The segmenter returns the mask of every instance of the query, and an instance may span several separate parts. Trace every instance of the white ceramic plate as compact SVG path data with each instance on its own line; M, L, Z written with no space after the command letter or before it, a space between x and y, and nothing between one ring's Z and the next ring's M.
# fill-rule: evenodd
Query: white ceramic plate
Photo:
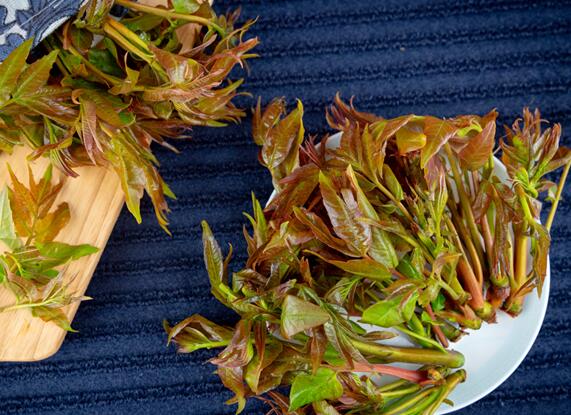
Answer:
M480 330L468 330L468 334L459 341L451 345L451 349L461 352L465 357L465 363L464 368L468 374L465 382L458 385L449 397L454 403L453 407L442 405L436 414L447 414L468 406L489 394L504 382L517 368L525 358L532 346L541 328L547 308L550 288L550 269L548 260L547 274L540 299L535 291L525 298L523 311L516 319L503 312L498 312L496 324L483 324ZM383 343L401 346L410 346L413 344L403 335ZM341 132L332 136L327 143L329 148L335 148L339 146ZM499 161L496 165L496 174L502 179L508 178L504 167ZM415 365L395 364L400 367L414 368ZM275 192L270 197L270 201L275 196ZM364 325L365 328L373 327Z

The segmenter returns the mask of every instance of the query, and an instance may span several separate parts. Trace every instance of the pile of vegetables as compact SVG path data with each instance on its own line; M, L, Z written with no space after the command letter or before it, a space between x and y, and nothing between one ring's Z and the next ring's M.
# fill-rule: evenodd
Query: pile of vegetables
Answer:
M521 314L525 297L536 289L539 295L547 273L551 228L571 162L571 150L559 145L561 125L544 128L539 111L525 111L497 141L495 110L483 116L463 115L448 119L410 114L392 119L361 112L337 97L327 113L328 124L342 135L338 145L328 146L329 136L318 142L304 134L302 103L288 114L284 99L273 100L263 111L259 102L254 114L253 139L260 148L259 160L269 170L276 191L264 209L253 195L253 214L246 214L253 231L244 230L249 258L242 269L229 275L232 247L225 257L207 223L203 223L204 258L214 297L241 317L235 327L221 326L197 314L165 330L181 351L224 348L211 362L224 385L234 393L233 402L241 413L249 396L265 400L276 414L433 414L466 376L463 355L448 348L470 329L478 329L485 322L493 323L498 312ZM97 165L114 169L120 179L128 208L140 223L140 200L146 192L152 201L159 224L168 232L167 197L175 197L158 172L158 162L150 148L154 142L176 151L166 139L187 137L191 126L223 126L246 115L233 104L242 80L227 81L234 66L243 66L259 40L243 38L252 21L236 27L237 12L218 17L206 0L91 0L84 5L77 16L31 50L33 41L24 42L0 66L0 151L11 152L17 144L31 147L30 160L44 156L68 176L76 176L76 166ZM66 203L53 207L62 183L53 184L51 166L37 183L31 173L27 187L11 172L12 186L0 193L0 239L9 249L0 256L0 284L14 293L17 302L0 308L0 312L28 307L33 315L72 331L61 308L77 300L67 289L60 267L97 250L90 245L69 245L55 240L71 215ZM412 347L394 347L386 342L399 334L416 344ZM540 221L543 203L551 204L544 223ZM554 172L564 167L559 182L551 181ZM395 366L391 363L416 364L414 369Z
M141 221L139 202L145 192L150 196L159 223L168 233L167 206L166 197L175 197L158 172L158 162L150 149L155 142L176 151L166 138L186 138L192 126L220 126L237 121L245 114L232 103L242 80L227 81L232 69L254 56L251 51L259 41L255 38L245 40L244 35L253 22L249 21L240 27L234 26L239 14L217 15L206 0L179 1L175 0L91 0L82 7L75 20L66 23L30 53L33 41L26 41L10 54L0 66L0 150L10 152L15 145L25 144L33 149L29 159L45 156L58 168L70 176L76 176L75 167L86 165L101 165L114 169L121 180L127 206L137 221Z
M495 110L484 116L466 115L448 119L411 114L391 119L357 111L338 97L327 113L328 125L342 133L339 146L328 146L326 136L317 145L313 137L305 137L302 104L287 114L284 100L274 100L263 112L259 103L254 113L253 138L260 147L260 162L270 171L276 192L265 208L253 197L253 215L246 215L253 231L244 230L249 256L243 268L229 276L230 251L225 258L208 225L203 223L204 258L214 297L241 317L234 328L221 326L197 314L172 327L165 323L169 338L184 352L214 348L224 348L212 361L221 380L235 395L231 400L241 413L249 396L266 400L277 414L433 414L465 376L462 355L447 348L469 329L477 329L503 310L515 316L522 311L524 297L536 288L539 294L546 275L550 242L549 233L571 161L571 150L559 145L561 129L558 124L544 128L539 112L526 109L497 143ZM403 348L385 344L397 334L408 337L417 347ZM548 200L551 205L546 221L540 224L541 205ZM395 362L419 364L418 369L405 369L388 364ZM559 183L550 181L551 173L565 166ZM371 324L374 330L365 330L361 323ZM497 151L505 168L493 157Z
M141 221L140 200L145 192L150 196L159 223L168 233L168 206L165 197L175 197L158 172L158 162L151 149L153 142L176 151L166 138L188 138L192 126L222 126L239 120L246 113L232 103L243 80L228 80L232 69L254 56L251 51L258 43L257 38L243 39L253 20L236 27L238 12L217 16L208 1L144 0L90 0L82 7L74 20L67 22L32 50L33 40L25 41L0 64L0 151L11 152L15 146L26 145L33 150L27 158L48 157L52 166L75 178L77 166L94 165L112 168L120 178L127 206L137 221ZM28 188L11 173L12 186L0 194L0 239L8 249L0 257L0 285L14 294L15 304L0 306L0 313L27 307L35 317L54 322L69 332L73 329L61 308L86 297L76 298L69 290L70 276L64 276L64 264L97 251L95 247L87 245L72 246L53 240L70 220L69 206L64 202L52 210L56 197L64 182L51 184L51 166L37 183L30 172Z
M74 331L62 308L74 302L89 299L83 296L74 296L69 289L70 281L61 270L62 266L98 251L96 247L87 244L73 245L55 240L71 219L69 206L65 201L54 206L57 197L64 185L64 181L53 184L51 164L45 171L41 179L37 182L29 168L28 186L19 180L8 165L12 186L6 186L0 193L0 240L8 249L0 255L0 285L13 294L16 303L0 306L0 313L21 309L29 309L33 315L47 322L51 321L67 331Z

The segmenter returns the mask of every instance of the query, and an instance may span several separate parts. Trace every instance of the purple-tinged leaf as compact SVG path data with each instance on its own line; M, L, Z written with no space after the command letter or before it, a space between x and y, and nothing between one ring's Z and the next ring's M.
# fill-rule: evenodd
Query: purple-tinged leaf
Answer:
M222 367L233 368L244 367L252 360L254 353L251 335L252 321L248 319L242 319L237 323L232 339L228 345L217 357L210 360L212 364Z
M338 192L331 179L322 172L320 172L319 179L321 194L323 199L323 203L327 211L335 233L357 252L366 255L371 242L371 231L368 225L358 220L362 215L355 200L347 197L343 198L338 195ZM351 195L347 191L344 196Z
M296 334L303 331L320 326L327 322L330 318L329 314L317 305L288 294L284 300L282 305L281 324L281 332L286 338L290 338Z

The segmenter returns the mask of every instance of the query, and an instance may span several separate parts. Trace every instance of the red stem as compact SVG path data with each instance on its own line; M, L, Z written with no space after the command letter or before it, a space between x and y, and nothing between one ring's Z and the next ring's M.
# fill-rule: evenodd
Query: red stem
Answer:
M444 348L448 348L449 344L448 340L438 325L433 325L433 329L438 339ZM427 311L432 320L436 320L436 318L434 314L430 303L429 303L426 308Z
M410 381L416 383L421 383L427 381L428 379L426 375L423 371L400 368L387 365L379 364L370 364L354 362L352 369L347 369L347 371L370 372L393 376Z
M464 283L464 287L470 294L472 298L470 299L469 303L474 309L478 310L484 308L484 302L482 290L478 280L468 262L462 256L458 263L458 267L459 275Z

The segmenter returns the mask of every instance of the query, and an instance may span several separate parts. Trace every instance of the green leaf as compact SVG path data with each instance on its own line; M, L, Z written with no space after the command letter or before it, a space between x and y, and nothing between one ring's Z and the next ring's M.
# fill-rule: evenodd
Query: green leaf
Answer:
M320 307L307 301L302 300L297 297L291 295L287 295L284 300L282 305L281 324L281 329L282 333L285 337L290 338L296 334L305 330L322 325L327 322L330 318L329 314Z
M346 170L346 175L349 180L354 191L355 191L358 204L359 207L365 216L371 219L378 220L379 217L373 206L363 190L351 165L349 165Z
M366 309L363 313L362 320L364 323L373 324L383 327L391 327L407 321L412 317L418 296L418 291L413 291L412 293L399 295L379 302Z
M118 77L123 77L123 72L117 63L113 55L109 50L105 49L89 49L88 54L88 58L91 63L99 69L105 73Z
M175 341L180 346L182 351L189 353L201 349L209 349L223 346L229 343L233 335L233 331L227 328L214 323L199 315L193 315L171 328L166 321L162 324L168 334L167 342Z
M388 165L384 164L383 167L383 177L386 185L390 191L395 197L396 199L400 201L404 199L404 192L400 183L392 170Z
M387 268L387 270L393 269L399 264L398 256L392 241L388 233L380 228L372 227L372 241L369 253L370 257Z
M244 378L250 389L256 393L262 392L258 388L258 387L262 371L273 363L279 356L283 349L282 343L274 341L264 346L263 357L259 351L255 354L245 369L244 374Z
M445 305L446 298L442 292L439 292L436 298L431 303L433 310L436 312L440 311L444 309Z
M172 4L174 9L177 13L192 14L196 12L200 7L200 3L196 0L172 0Z
M346 362L342 356L335 348L329 341L326 346L325 352L323 358L324 361L333 366L343 366L347 363Z
M38 60L33 63L22 73L18 79L18 86L13 94L14 98L24 97L36 93L38 89L46 85L52 67L58 55L58 51L54 50L47 55Z
M11 250L18 249L21 245L21 241L16 235L8 193L7 189L5 187L0 194L0 240L6 244Z
M336 260L327 258L315 252L309 251L308 252L320 258L324 261L341 269L349 273L369 278L373 280L380 281L390 279L391 273L389 269L384 265L370 258L365 258L342 261L344 260Z
M354 290L361 280L361 278L357 277L343 277L337 281L335 285L328 291L325 297L330 302L337 304L343 304Z
M72 245L60 242L51 242L41 243L37 242L36 246L41 255L48 258L69 261L78 259L84 256L93 254L99 251L98 248L88 244Z
M64 330L70 332L78 332L72 328L69 320L62 310L58 308L53 308L45 306L40 306L38 307L33 307L31 310L33 316L41 319L46 322L52 322Z
M419 296L418 303L421 306L425 306L434 301L435 301L440 293L441 288L436 279L429 279L427 283L426 282L426 287L422 290Z
M251 196L252 198L252 208L254 216L252 216L246 213L243 214L247 217L251 224L254 232L254 239L256 243L256 249L266 243L268 230L266 219L262 208L259 202L256 198L254 193L252 192Z
M482 127L477 123L473 121L471 124L463 128L458 129L457 133L455 134L459 137L465 137L470 133L474 131L478 133L482 131Z
M203 232L202 236L203 246L203 255L205 264L210 281L212 294L225 305L227 302L227 296L224 294L223 287L227 288L227 262L231 256L231 252L229 253L228 258L224 260L221 249L206 221L202 221L201 224Z
M8 100L12 91L17 85L17 81L21 72L23 71L26 65L26 61L33 43L33 39L28 39L11 52L0 65L0 104L1 104Z
M153 110L156 115L163 119L167 120L171 117L173 110L173 106L171 102L169 101L161 101L163 102L158 102L153 104Z
M423 280L423 275L414 267L409 258L405 257L402 257L398 265L397 270L407 277L419 280Z
M202 238L204 249L204 260L212 285L216 286L223 281L223 256L220 247L213 234L207 222L202 220L201 224L203 233Z
M163 16L159 16L152 14L141 14L135 17L127 19L123 19L123 23L126 27L132 31L148 32L161 24L164 20Z
M334 406L330 405L327 401L323 400L319 401L313 402L312 406L316 413L316 415L340 415L340 413L336 410Z
M82 51L90 50L90 49L93 44L93 33L87 30L83 30L78 28L74 24L70 24L68 30L69 30L68 35L74 47ZM72 55L71 56L76 57Z
M122 188L125 195L125 201L128 209L134 217L138 224L142 221L140 211L140 200L143 196L145 185L145 178L143 169L140 165L141 162L132 154L124 143L121 135L116 135L111 138L111 149L106 154L107 159L111 162L120 179Z
M306 405L317 401L338 399L343 393L343 388L337 377L336 373L332 369L326 368L319 368L315 375L304 373L297 375L292 384L289 397L290 397L289 411L294 411Z

